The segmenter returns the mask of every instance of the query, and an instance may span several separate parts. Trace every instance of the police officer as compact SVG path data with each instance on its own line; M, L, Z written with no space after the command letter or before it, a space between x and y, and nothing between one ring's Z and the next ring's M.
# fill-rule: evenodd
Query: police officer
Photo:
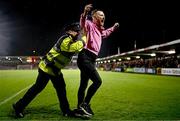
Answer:
M71 60L72 56L76 53L80 52L84 46L85 45L86 37L81 35L80 31L80 27L78 23L72 23L65 28L65 34L59 38L57 42L52 48L42 59L39 64L38 72L39 72L35 83L25 94L20 100L13 104L13 108L15 112L16 117L20 118L24 117L23 111L28 104L44 89L47 84L50 79L57 93L58 99L59 99L60 107L64 116L73 116L73 111L70 110L70 108L66 95L66 86L61 69L68 65Z

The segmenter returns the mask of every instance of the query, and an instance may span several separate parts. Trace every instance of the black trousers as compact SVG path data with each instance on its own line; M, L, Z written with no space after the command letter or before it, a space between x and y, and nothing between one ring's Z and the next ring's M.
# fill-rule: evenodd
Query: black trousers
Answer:
M96 92L100 86L102 82L101 78L96 69L95 65L95 61L97 56L91 52L85 49L84 49L78 54L78 58L77 63L80 70L80 84L78 92L78 106L83 102L87 103L88 104L89 104L91 99ZM88 86L88 83L89 79L92 80L93 83L90 85L87 91L87 93L85 97L85 92Z
M22 111L23 111L28 104L45 88L49 80L51 80L54 87L57 93L58 98L60 103L60 107L63 113L68 113L70 111L69 106L69 105L66 95L66 87L65 83L62 72L60 75L56 76L52 76L44 72L40 69L38 71L39 73L35 83L25 94L16 104L17 108ZM51 97L47 97L47 99L49 98Z

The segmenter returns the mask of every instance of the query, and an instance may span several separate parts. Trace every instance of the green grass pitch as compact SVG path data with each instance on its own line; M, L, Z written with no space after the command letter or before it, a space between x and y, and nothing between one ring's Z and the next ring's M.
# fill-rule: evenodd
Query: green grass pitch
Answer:
M142 74L125 73L100 71L103 82L96 94L91 101L91 106L95 114L90 120L180 120L180 77ZM15 120L11 105L15 102L22 97L27 90L23 91L17 95L16 94L23 89L35 82L38 71L36 70L1 70L0 73L0 120ZM56 94L51 82L50 80L45 89L26 107L25 112L25 117L21 120L82 120L80 119L63 117L61 112L59 108L59 105ZM80 74L79 70L62 70L66 83L67 95L71 109L76 108L77 102L77 94L79 83ZM88 83L91 84L91 81Z

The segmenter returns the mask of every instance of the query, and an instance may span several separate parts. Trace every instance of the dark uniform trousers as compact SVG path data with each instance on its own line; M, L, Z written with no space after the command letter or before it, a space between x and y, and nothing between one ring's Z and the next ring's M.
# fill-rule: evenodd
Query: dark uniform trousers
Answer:
M77 63L80 70L80 74L81 78L80 76L80 86L78 92L78 107L82 102L86 102L88 105L90 101L93 96L96 92L97 90L100 86L102 82L101 78L96 69L95 64L95 63L97 56L93 53L85 49L84 49L78 54L78 58ZM85 92L88 85L88 80L91 79L93 83L92 83L88 89L86 96L85 98Z
M16 104L17 108L22 111L36 96L38 94L45 88L49 80L51 80L53 85L56 90L58 98L60 103L60 107L63 113L68 113L70 111L69 106L69 105L66 95L66 87L65 83L62 72L60 75L52 76L44 72L40 69L38 71L39 73L35 83L26 93Z

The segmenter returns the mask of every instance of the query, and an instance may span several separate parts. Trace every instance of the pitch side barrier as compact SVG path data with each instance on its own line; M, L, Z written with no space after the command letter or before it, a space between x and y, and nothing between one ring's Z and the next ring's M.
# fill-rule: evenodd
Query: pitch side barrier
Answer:
M124 72L137 73L145 73L152 74L167 75L171 75L180 76L180 68L126 68L125 67ZM115 71L122 71L122 68L115 68Z
M145 73L156 74L157 70L154 68L123 68L125 69L121 68L115 68L114 71L121 72L125 72L138 73Z
M161 74L164 75L176 75L180 76L180 68L161 68Z

